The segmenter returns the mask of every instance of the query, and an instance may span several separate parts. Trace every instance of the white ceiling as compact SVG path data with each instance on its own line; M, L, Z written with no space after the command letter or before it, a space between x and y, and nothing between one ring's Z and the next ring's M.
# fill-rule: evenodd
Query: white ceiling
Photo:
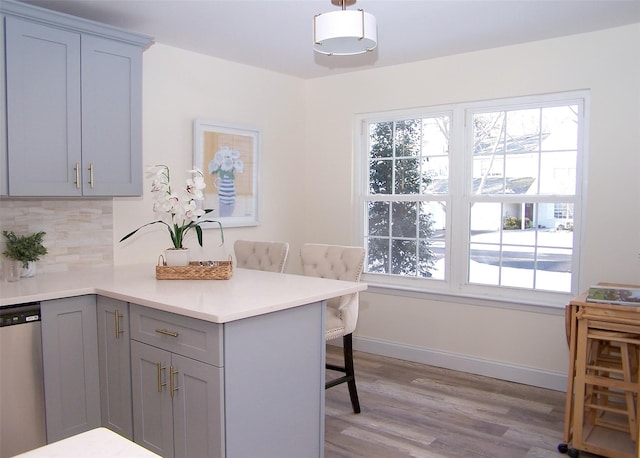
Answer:
M398 64L472 51L592 31L640 22L640 0L506 0L496 1L474 0L359 0L350 9L361 8L377 17L379 46L374 52L356 56L325 56L314 53L312 48L313 14L338 10L329 0L22 0L29 3L153 36L156 42L304 78L318 77L337 73Z

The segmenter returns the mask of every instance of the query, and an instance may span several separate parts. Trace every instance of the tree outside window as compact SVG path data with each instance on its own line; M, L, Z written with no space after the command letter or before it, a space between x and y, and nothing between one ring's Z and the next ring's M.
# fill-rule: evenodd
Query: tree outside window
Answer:
M368 272L427 278L433 277L437 260L444 260L445 203L437 195L437 188L446 190L446 182L448 174L448 142L449 116L409 119L369 124L369 151L367 221Z

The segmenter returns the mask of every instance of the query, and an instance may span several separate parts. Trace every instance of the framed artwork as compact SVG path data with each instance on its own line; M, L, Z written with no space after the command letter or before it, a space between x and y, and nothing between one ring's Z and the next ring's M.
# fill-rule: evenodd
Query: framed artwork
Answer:
M259 160L260 132L255 129L239 126L196 120L194 120L194 165L203 171L205 182L203 208L210 208L214 211L206 215L208 218L217 220L225 227L250 226L259 225ZM219 227L214 223L203 223L203 227Z

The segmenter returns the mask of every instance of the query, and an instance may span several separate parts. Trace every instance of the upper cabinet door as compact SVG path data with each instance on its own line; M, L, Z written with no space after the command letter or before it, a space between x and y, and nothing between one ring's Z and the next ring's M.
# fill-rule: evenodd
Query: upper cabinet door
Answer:
M90 35L82 35L82 142L83 188L85 196L130 196L142 194L142 161L141 157L142 113L142 49L138 46Z
M10 196L78 196L82 194L80 178L81 147L80 34L8 16L6 20L6 66L9 192Z

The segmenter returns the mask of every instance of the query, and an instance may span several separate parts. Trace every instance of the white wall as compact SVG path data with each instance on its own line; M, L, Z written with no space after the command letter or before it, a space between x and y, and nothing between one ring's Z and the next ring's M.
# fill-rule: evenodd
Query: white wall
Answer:
M585 240L582 253L585 266L581 288L598 281L640 282L637 229L640 225L639 197L640 145L640 24L611 30L306 81L157 44L144 53L144 164L167 163L175 174L192 166L192 123L195 118L257 127L262 131L261 226L225 229L227 244L220 250L216 232L205 231L205 247L199 257L215 260L229 253L235 238L288 240L292 246L287 272L299 271L299 245L306 241L347 244L360 242L354 235L355 220L353 152L353 122L356 114L421 106L581 89L591 89L591 129ZM395 296L374 288L361 296L361 312L356 333L356 348L563 390L568 357L562 312L546 313L498 308L459 298ZM146 185L144 197L114 200L114 263L155 262L162 250L170 244L164 229L152 229L120 245L117 240L134 228L153 219L152 205ZM199 252L194 238L188 245Z
M361 243L354 233L356 218L354 208L353 130L355 114L470 101L583 89L591 89L591 124L585 231L581 254L584 265L581 290L598 281L640 283L638 229L640 225L639 184L640 160L640 23L626 27L550 40L311 80L306 83L306 225L303 229L307 240L332 243ZM465 300L439 297L428 299L385 294L377 291L362 294L360 318L356 332L356 348L560 389L564 388L568 355L562 310L542 313L474 305Z
M194 259L224 259L232 252L233 240L240 238L267 240L284 240L296 243L302 235L303 229L299 212L302 207L302 178L297 171L302 169L304 141L303 81L299 79L209 57L160 44L155 44L143 54L143 156L145 165L166 164L171 168L172 179L182 184L193 164L193 120L197 119L252 127L261 130L261 170L260 179L261 223L258 227L225 228L226 242L224 248L219 248L219 235L215 229L204 230L204 248L200 250L193 232L187 242ZM144 198L115 199L114 218L115 265L142 262L155 263L163 250L171 245L166 228L160 224L146 228L124 243L117 243L121 237L144 223L153 221L152 202L150 196L150 180L145 180Z

